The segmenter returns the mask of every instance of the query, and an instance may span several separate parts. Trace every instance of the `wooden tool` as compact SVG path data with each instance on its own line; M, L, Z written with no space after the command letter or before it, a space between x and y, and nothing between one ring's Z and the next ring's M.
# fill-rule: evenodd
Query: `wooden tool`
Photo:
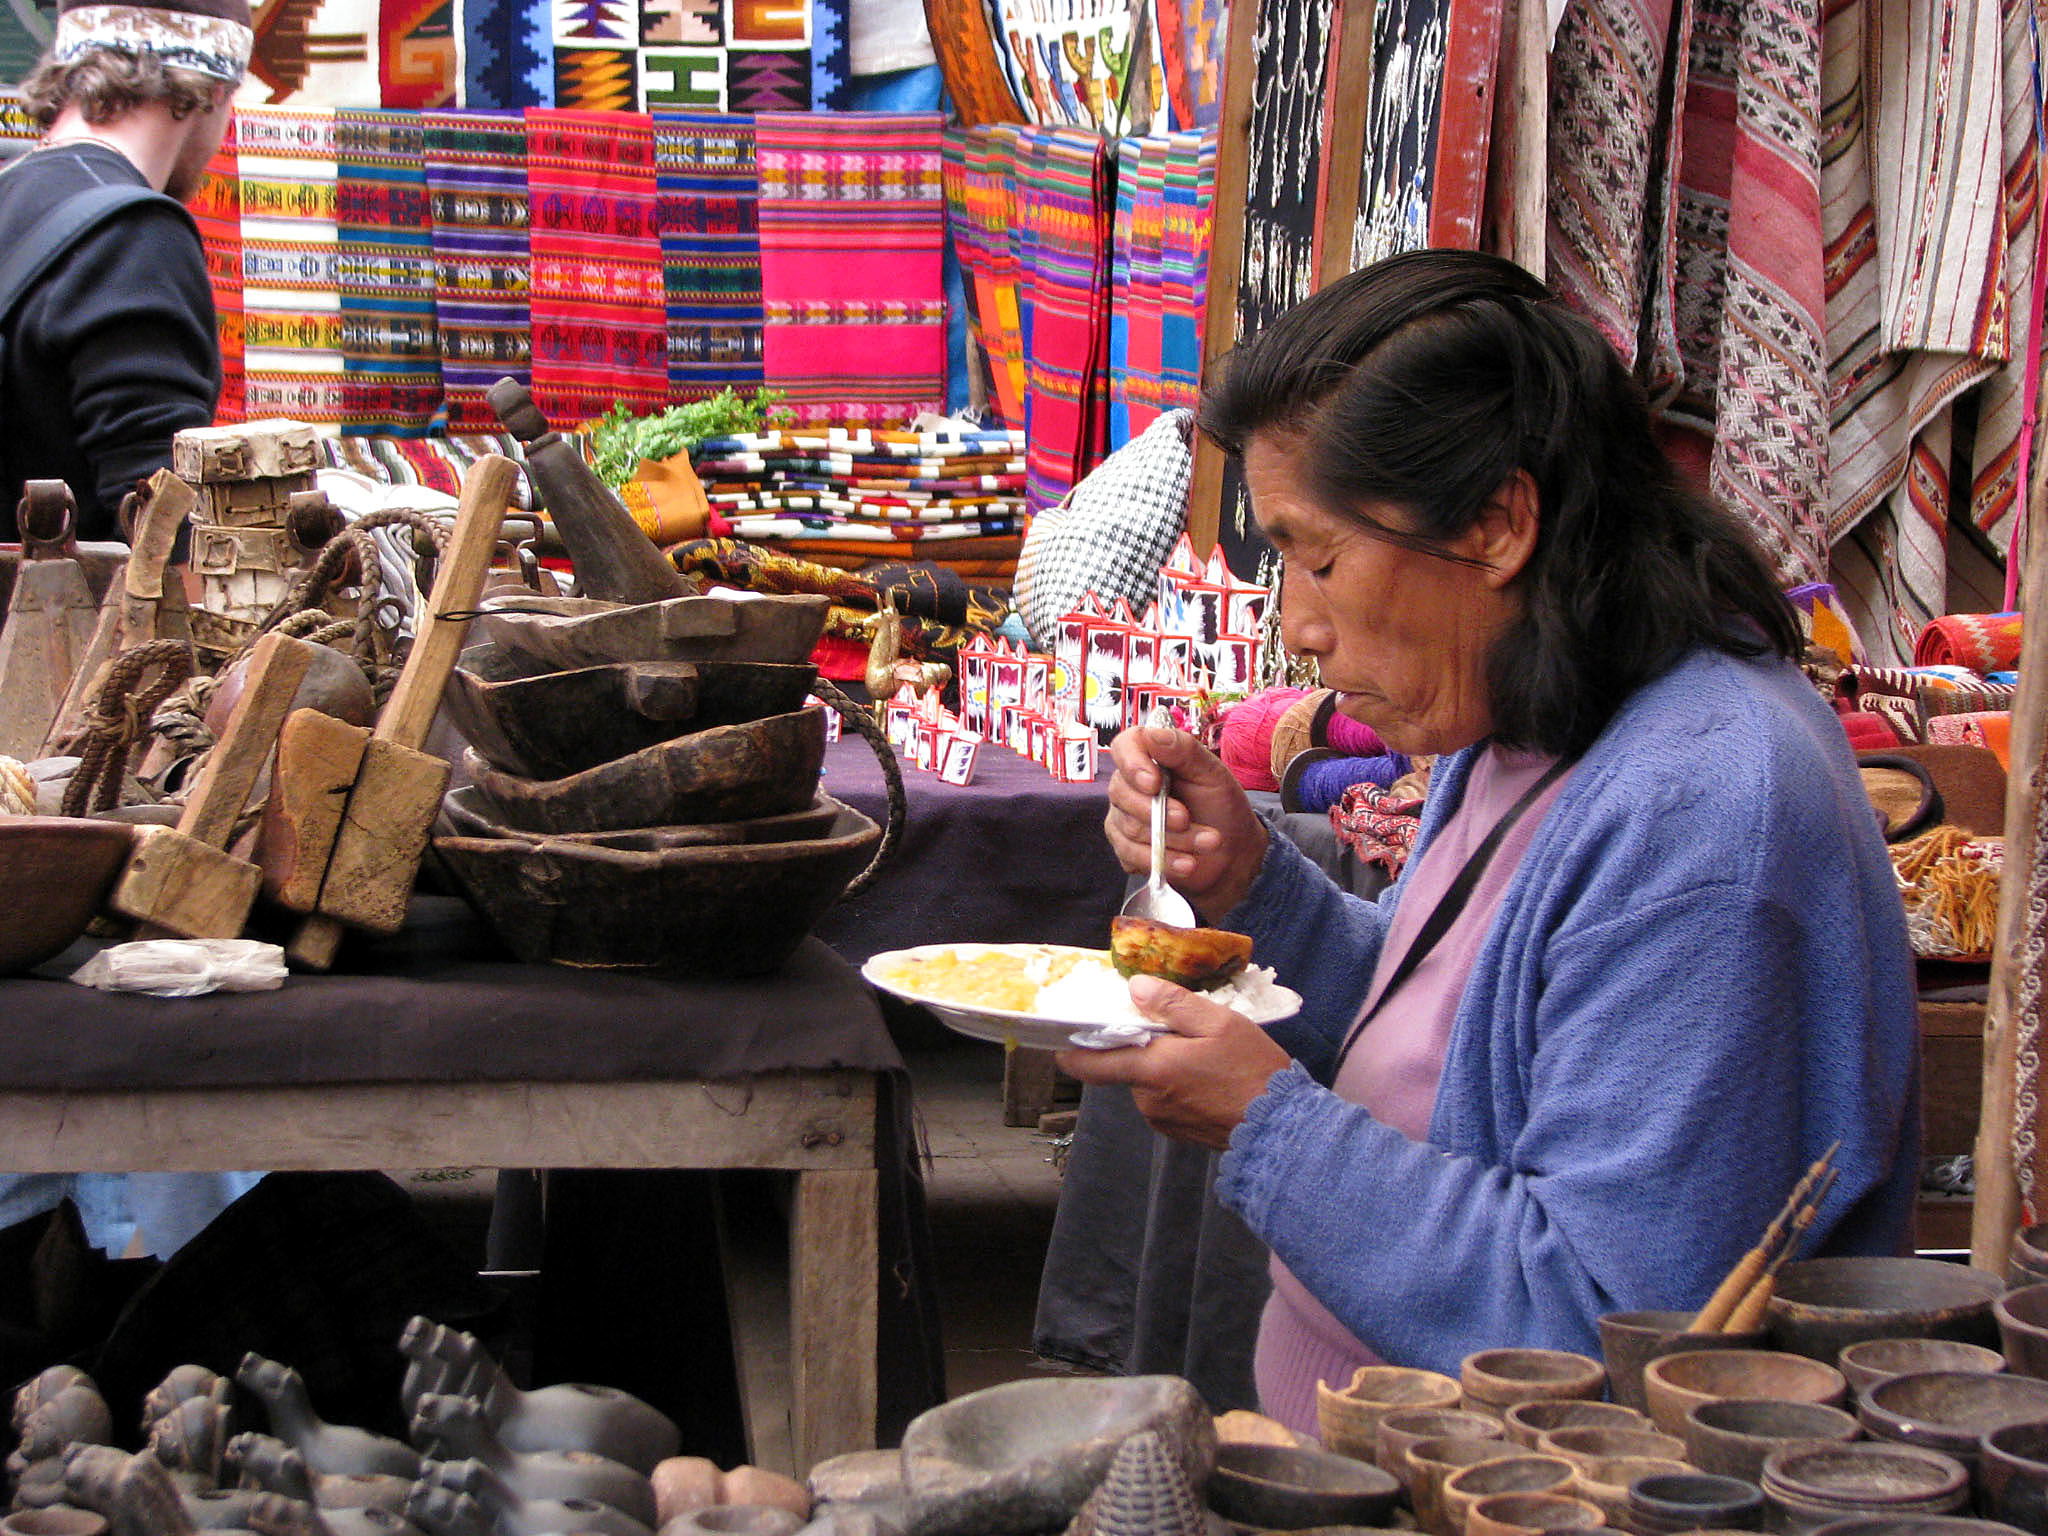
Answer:
M633 520L620 499L597 477L574 447L551 430L526 387L507 377L490 387L486 398L502 422L525 445L527 469L575 566L579 595L624 603L642 603L689 595L693 588Z
M58 480L27 481L18 512L24 558L9 600L5 627L0 629L0 755L25 759L37 757L79 668L88 653L97 619L97 607L78 559L73 533L77 506L68 487Z
M392 933L401 923L450 772L448 763L421 750L476 605L518 473L512 460L486 455L467 472L452 537L439 565L433 591L416 620L413 647L373 733L302 714L294 719L279 777L312 776L280 794L284 808L270 842L278 858L271 890L288 904L312 911L286 949L293 962L320 971L330 967L346 925ZM345 796L334 789L354 753L356 763ZM331 854L321 850L332 822ZM317 894L304 906L318 869ZM331 807L323 811L314 803L324 793Z
M112 663L120 654L163 637L189 639L190 629L182 583L165 579L177 533L198 500L189 485L167 470L160 470L136 494L132 550L122 577L103 599L91 642L44 742L44 756L73 750Z
M259 886L259 868L225 851L237 822L274 744L316 648L305 642L273 633L262 636L252 651L247 681L232 715L206 761L202 779L187 802L176 828L139 828L136 850L108 903L114 911L142 924L137 936L239 937Z
M1797 1248L1836 1175L1831 1163L1841 1144L1837 1140L1807 1169L1759 1240L1730 1271L1686 1331L1690 1333L1735 1332L1734 1320L1760 1317L1769 1299L1777 1272ZM1761 1298L1750 1300L1761 1289Z

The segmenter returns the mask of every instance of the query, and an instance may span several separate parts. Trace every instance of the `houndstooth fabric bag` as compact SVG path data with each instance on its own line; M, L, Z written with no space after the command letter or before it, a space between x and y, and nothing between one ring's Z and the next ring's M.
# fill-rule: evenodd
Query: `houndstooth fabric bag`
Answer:
M1193 412L1178 408L1165 413L1086 476L1059 504L1036 515L1025 537L1014 585L1015 602L1036 647L1050 652L1057 622L1091 589L1107 604L1122 596L1139 612L1152 598L1159 572L1185 525L1193 461Z

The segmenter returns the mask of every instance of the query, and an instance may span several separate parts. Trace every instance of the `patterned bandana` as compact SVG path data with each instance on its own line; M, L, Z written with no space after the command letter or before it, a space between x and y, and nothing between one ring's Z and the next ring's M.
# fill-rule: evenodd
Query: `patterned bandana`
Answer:
M156 56L167 66L188 70L234 85L241 81L253 48L253 28L238 21L180 10L121 4L90 4L64 10L59 18L51 57L59 64L73 63L91 50L101 48Z

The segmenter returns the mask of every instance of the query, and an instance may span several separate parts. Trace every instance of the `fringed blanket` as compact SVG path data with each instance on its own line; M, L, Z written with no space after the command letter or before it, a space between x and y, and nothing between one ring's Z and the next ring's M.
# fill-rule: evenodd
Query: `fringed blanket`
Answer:
M336 146L339 171L337 264L346 376L345 409L351 432L420 435L435 421L442 397L435 269L421 121L417 114L344 109L336 114Z
M499 423L484 398L490 386L505 375L531 382L529 305L530 267L525 125L518 113L432 114L424 118L424 162L430 197L442 377L451 429L496 429Z
M665 277L669 390L672 401L696 400L728 387L747 390L762 384L762 305L758 211L759 191L752 120L745 115L655 114L654 123L659 227Z
M244 278L246 410L251 418L286 417L315 424L339 424L348 418L337 263L338 235L336 208L338 174L333 112L244 106L237 112Z

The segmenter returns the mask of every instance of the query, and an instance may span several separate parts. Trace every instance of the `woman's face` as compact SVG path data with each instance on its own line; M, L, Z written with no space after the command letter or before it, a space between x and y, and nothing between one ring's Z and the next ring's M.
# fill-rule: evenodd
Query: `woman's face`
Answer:
M1474 568L1390 543L1326 507L1297 472L1299 445L1292 437L1265 434L1250 439L1242 463L1255 517L1266 537L1285 558L1281 605L1283 641L1292 652L1317 659L1323 684L1351 697L1346 712L1371 725L1395 751L1411 754L1443 753L1473 744L1492 730L1485 662L1494 637L1520 612L1510 571ZM1487 560L1498 537L1484 519L1447 551ZM1366 512L1391 528L1409 529L1411 520L1392 506L1372 506Z

